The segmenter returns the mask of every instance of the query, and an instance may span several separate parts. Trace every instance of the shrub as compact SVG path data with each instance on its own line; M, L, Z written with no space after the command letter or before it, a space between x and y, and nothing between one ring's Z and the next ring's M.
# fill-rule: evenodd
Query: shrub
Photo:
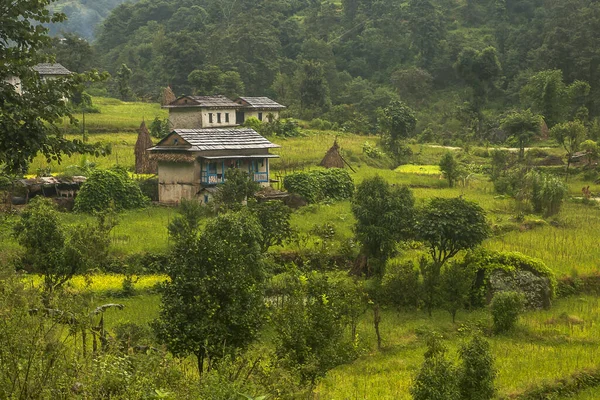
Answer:
M458 162L455 158L452 152L449 151L444 154L439 164L441 170L444 176L448 181L450 187L452 188L460 176L461 175L460 166Z
M384 275L382 279L382 283L383 301L388 304L391 304L400 308L404 307L414 309L418 308L420 299L420 274L418 269L412 260L402 261L396 259L392 259L387 263Z
M244 126L253 129L258 132L259 131L261 131L261 128L263 124L259 119L255 117L251 117L247 119L246 119L243 125Z
M298 172L284 176L284 187L288 192L297 194L303 197L309 202L313 203L326 198L338 200L346 199L352 197L354 190L354 184L351 176L346 170L337 168L333 168L322 170L313 170L306 172Z
M461 347L459 353L462 363L459 369L459 379L458 386L463 400L489 400L493 398L496 392L494 381L497 374L494 364L494 358L489 343L480 336L476 335L471 341Z
M522 294L515 292L499 292L493 297L491 304L491 310L494 326L494 330L498 333L506 332L514 328L523 309L524 298Z
M126 171L120 168L116 168L108 170L94 170L88 179L82 186L75 200L75 206L73 210L83 212L92 212L105 210L111 207L117 210L140 208L146 205L149 199L143 195L137 183L131 179Z
M528 182L529 196L533 209L537 213L541 213L545 216L551 216L557 214L560 210L563 201L568 191L566 185L558 178L554 176L533 171L526 176Z
M152 178L141 179L137 180L138 184L143 195L147 197L152 201L158 201L158 178L154 177Z

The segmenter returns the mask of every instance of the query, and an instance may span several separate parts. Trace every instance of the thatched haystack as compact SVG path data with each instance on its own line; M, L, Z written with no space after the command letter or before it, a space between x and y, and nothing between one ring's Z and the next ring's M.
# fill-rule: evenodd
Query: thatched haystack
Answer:
M135 172L139 174L157 174L157 162L150 159L148 149L152 147L153 145L149 132L144 121L143 121L140 127L138 136L135 147Z
M161 106L164 106L169 104L176 100L176 97L170 86L166 86L163 90L161 98Z
M322 160L319 165L328 168L344 168L345 162L341 155L339 151L339 147L336 139L333 145L327 152Z
M549 135L549 129L545 121L542 119L540 126L540 134L543 139L548 139Z
M174 152L169 153L163 152L158 153L152 153L148 156L150 160L155 163L159 161L173 163L192 163L195 161L195 157L191 154L185 154Z

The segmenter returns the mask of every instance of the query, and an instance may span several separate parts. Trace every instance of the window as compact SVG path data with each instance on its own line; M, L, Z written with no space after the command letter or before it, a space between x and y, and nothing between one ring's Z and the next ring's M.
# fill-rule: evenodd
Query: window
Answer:
M208 195L204 195L204 202L205 204L208 203L209 199L209 196Z
M209 123L213 123L213 113L210 113L208 114L209 118Z
M225 122L228 123L229 123L229 113L225 113Z
M217 123L221 123L221 113L217 113Z
M262 113L258 113L258 118L261 122L263 120L263 116Z

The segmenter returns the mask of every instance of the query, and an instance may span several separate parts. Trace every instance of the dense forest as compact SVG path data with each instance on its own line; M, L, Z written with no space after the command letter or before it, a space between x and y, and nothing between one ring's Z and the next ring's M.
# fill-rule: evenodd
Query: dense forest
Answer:
M62 23L52 24L48 26L52 34L57 34L63 32L73 33L83 38L90 40L94 38L96 28L108 15L115 7L127 0L60 0L52 5L52 11L64 13L68 19Z
M96 59L86 66L105 69L115 76L124 63L132 72L126 77L135 97L157 99L161 88L170 85L177 94L268 95L289 106L291 115L309 120L318 117L337 123L348 131L367 133L376 131L377 109L399 98L418 112L417 132L428 138L464 140L466 131L478 141L503 139L499 128L504 111L531 108L534 113L543 115L548 126L576 116L590 124L600 113L597 93L600 87L599 56L596 36L600 34L600 4L589 0L498 0L483 2L456 0L399 2L390 0L344 0L340 3L304 0L223 1L219 0L143 0L136 3L125 3L115 8L101 25L93 45Z

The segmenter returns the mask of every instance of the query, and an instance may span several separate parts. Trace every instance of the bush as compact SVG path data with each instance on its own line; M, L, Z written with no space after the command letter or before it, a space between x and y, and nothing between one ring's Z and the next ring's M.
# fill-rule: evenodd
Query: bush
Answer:
M346 199L352 197L354 190L354 184L352 178L346 170L335 168L321 170L313 170L306 172L299 172L290 174L285 176L283 181L284 187L288 192L300 195L306 199L310 204L326 198L338 200Z
M253 129L258 132L261 131L261 130L263 123L255 117L251 117L247 119L246 119L243 125L244 126Z
M493 298L491 304L491 310L494 326L494 330L498 333L506 332L514 328L523 309L524 298L522 294L515 292L498 292Z
M383 302L401 308L405 307L412 309L417 309L420 301L420 274L418 269L412 260L402 261L396 259L392 259L387 263L384 276L383 276L381 285L382 285Z
M111 207L117 210L140 208L146 206L149 199L143 195L137 183L129 177L128 173L124 169L118 168L107 170L94 170L88 179L82 186L75 200L75 206L73 210L83 212L92 212L105 210Z
M563 201L567 194L568 190L565 184L558 178L554 176L533 171L526 176L528 182L529 196L533 209L537 213L541 213L545 216L551 216L557 214L560 210Z
M138 184L143 195L147 197L152 201L159 201L158 194L158 178L154 177L154 178L141 179L137 180Z

